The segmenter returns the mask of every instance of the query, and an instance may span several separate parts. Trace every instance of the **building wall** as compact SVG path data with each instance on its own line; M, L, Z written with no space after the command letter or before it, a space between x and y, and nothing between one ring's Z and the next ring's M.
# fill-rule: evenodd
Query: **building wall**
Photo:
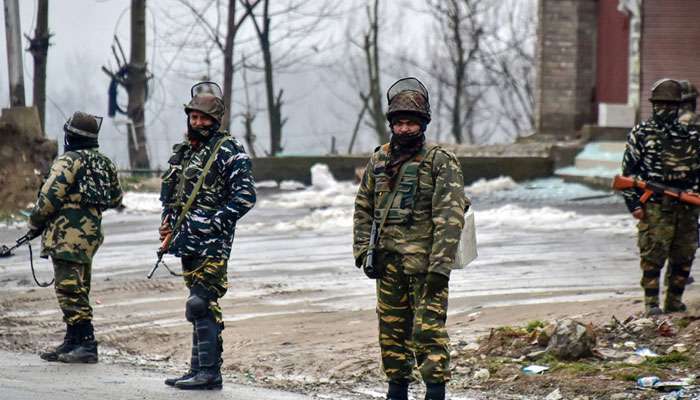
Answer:
M627 104L628 100L629 52L629 41L630 35L629 16L618 10L619 0L599 0L597 15L598 21L596 83L596 103L610 103Z
M596 56L596 23L597 15L596 0L538 0L538 37L536 53L537 71L536 100L536 127L538 134L555 136L561 138L573 136L585 123L594 122L594 95Z
M650 117L651 107L647 100L649 96L651 87L656 80L666 77L677 79L686 79L700 86L700 51L698 51L698 42L700 38L700 0L660 0L649 1L643 1L642 18L641 61L641 88L640 92L641 106L640 118L645 119Z

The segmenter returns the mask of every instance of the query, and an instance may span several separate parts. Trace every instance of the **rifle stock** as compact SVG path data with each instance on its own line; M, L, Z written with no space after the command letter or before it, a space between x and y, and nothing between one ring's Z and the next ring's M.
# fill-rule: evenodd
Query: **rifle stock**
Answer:
M646 203L653 194L658 194L679 200L684 203L693 205L700 206L700 194L685 191L664 185L652 182L648 182L632 177L628 177L617 175L613 178L612 187L613 189L618 191L636 188L643 190L644 192L640 198L642 204Z

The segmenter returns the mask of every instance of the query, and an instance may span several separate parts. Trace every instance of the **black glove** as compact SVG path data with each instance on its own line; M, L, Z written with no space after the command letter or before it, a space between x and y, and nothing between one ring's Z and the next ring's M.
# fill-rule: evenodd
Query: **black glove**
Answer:
M380 269L376 267L376 265L369 267L366 265L363 266L363 271L368 278L373 279L380 279L383 275L381 270Z
M425 280L426 288L426 295L429 297L433 297L439 293L441 293L444 289L448 288L449 282L449 277L439 273L433 272L427 274L426 281Z
M32 240L42 234L42 230L38 229L30 229L27 233L26 235L28 239L28 240Z

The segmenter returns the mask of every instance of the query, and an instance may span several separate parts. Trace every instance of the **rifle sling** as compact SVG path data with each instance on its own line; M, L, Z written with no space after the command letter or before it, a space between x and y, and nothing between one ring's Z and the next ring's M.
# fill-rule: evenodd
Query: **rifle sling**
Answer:
M218 152L226 139L225 135L216 143L208 160L194 188L192 193L181 211L173 228L174 233L178 231L185 218L185 216L191 207L203 184L204 180L217 156Z

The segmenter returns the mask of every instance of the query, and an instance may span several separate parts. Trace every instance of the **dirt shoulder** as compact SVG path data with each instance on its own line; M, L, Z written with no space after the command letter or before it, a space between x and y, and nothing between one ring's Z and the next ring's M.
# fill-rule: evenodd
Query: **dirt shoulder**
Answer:
M379 368L375 313L371 311L289 312L266 316L264 308L237 302L223 306L225 313L238 314L240 319L226 323L224 369L228 381L326 397L353 399L380 398L385 387ZM669 379L687 376L690 368L699 367L697 355L674 364L634 367L624 374L609 373L619 365L592 358L577 364L554 364L554 360L543 360L554 370L541 376L525 376L520 370L521 366L538 362L525 359L521 353L533 351L526 337L515 335L497 351L482 344L499 328L524 326L533 321L551 321L566 317L592 324L602 330L614 315L620 322L640 312L641 305L637 299L625 298L600 301L552 303L486 308L449 316L448 327L452 340L454 376L449 388L456 398L541 398L559 387L566 399L574 395L595 394L592 398L607 398L613 394L628 393L635 398L653 398L654 393L636 391L630 377L653 372ZM187 363L191 330L176 306L169 315L158 315L161 321L171 320L173 326L133 323L148 311L132 301L128 306L100 310L100 305L96 306L96 326L103 356L109 360L155 368L165 374L182 370ZM5 296L0 304L0 348L7 351L34 353L60 340L61 327L52 292L32 290L28 293ZM124 291L97 287L95 299L106 304L157 294L163 307L184 302L184 294L178 284L166 281L143 283ZM678 319L685 316L687 325L671 340L684 343L694 355L700 338L700 324L695 320L700 306L700 291L691 289L688 297L692 312L674 317L679 327ZM481 369L489 369L491 377L487 381L474 380L474 373ZM24 311L16 313L18 303Z

